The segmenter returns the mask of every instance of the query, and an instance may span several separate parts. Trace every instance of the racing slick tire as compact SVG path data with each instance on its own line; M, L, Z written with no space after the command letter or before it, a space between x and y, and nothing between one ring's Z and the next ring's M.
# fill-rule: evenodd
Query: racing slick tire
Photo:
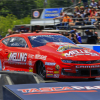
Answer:
M46 79L46 73L45 64L44 66L43 62L39 61L37 65L37 74L44 79Z
M88 78L89 81L93 81L97 78Z

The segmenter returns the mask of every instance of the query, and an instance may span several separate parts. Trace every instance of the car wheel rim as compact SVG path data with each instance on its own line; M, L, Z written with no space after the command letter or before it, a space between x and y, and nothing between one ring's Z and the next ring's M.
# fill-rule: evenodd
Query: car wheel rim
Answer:
M46 74L46 72L44 64L41 62L40 62L38 66L38 74L43 78L45 78Z

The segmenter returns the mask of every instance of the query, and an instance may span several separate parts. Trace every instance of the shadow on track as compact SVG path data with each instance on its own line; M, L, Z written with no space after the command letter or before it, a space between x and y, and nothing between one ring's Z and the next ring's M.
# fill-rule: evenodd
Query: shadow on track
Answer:
M45 79L46 84L47 83L52 82L91 82L92 80L92 82L96 81L100 81L100 78L96 78L94 79Z

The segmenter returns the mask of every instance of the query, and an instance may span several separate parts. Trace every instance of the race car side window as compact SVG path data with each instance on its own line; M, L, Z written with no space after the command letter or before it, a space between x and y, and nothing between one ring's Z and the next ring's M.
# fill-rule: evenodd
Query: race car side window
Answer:
M28 48L28 46L24 38L20 37L11 37L11 38L8 44L9 47L23 47Z
M6 38L1 42L7 46L8 42L9 42L10 38Z

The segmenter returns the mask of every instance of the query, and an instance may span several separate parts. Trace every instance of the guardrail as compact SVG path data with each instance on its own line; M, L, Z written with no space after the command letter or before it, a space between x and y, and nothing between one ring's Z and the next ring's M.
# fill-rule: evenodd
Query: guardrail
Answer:
M86 44L76 44L79 46L89 48L94 50L100 53L100 45L92 44L94 45Z

